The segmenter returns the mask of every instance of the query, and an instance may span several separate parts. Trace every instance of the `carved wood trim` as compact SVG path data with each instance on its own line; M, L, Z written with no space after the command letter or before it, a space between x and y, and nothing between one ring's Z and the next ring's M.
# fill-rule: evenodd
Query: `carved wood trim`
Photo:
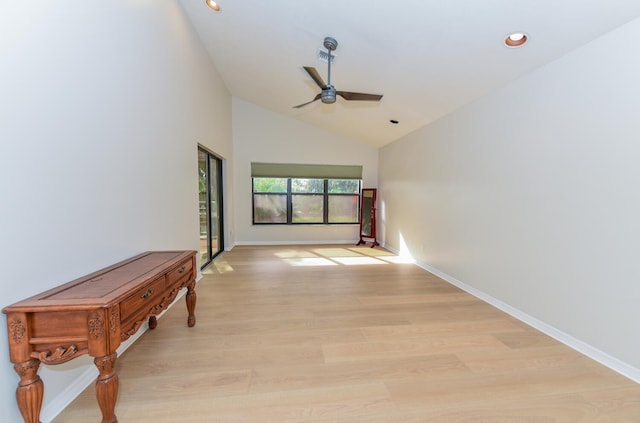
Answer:
M131 329L125 332L122 332L120 337L121 341L125 341L126 340L131 336L136 333L146 319L146 318L143 319L135 322Z
M16 344L22 343L25 338L26 330L26 326L20 318L14 317L9 323L9 332L12 339Z
M94 358L94 363L98 369L100 373L100 377L105 378L110 377L111 374L113 374L115 362L116 361L117 353L111 353L113 354L103 357L98 357Z
M21 379L20 385L27 385L34 382L36 380L40 378L37 374L40 364L39 360L33 359L26 362L14 364L14 369Z
M110 328L111 332L115 333L119 324L120 320L120 314L118 305L111 308L110 317Z
M71 360L76 357L84 354L88 352L86 348L81 350L75 345L71 345L67 348L63 347L59 347L55 349L52 354L49 350L36 353L32 353L33 357L38 359L42 362L46 364L61 364Z
M105 334L104 331L104 322L101 311L93 311L89 316L88 322L89 332L90 336L95 339L103 338Z

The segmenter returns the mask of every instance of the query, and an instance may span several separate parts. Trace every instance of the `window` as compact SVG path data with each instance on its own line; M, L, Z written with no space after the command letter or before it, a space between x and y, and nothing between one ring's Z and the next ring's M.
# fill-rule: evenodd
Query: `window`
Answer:
M253 224L353 224L359 222L360 193L362 174L362 166L358 165L287 164L275 163L260 163L252 162L251 167L253 206Z
M285 178L256 177L252 179L253 189L253 224L337 224L344 223L349 224L358 223L360 198L360 179Z

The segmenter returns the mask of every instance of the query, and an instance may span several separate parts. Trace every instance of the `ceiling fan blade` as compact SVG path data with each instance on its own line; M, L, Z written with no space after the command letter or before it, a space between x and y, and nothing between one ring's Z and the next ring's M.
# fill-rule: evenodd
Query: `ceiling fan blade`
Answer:
M325 89L327 86L323 80L322 78L314 67L310 67L304 66L303 68L316 83L321 89Z
M345 100L368 101L380 101L383 95L368 94L342 91L337 91L336 94L342 96Z
M316 101L321 98L321 93L320 93L316 95L314 99L310 101L293 107L294 108L300 108L307 105L312 103Z

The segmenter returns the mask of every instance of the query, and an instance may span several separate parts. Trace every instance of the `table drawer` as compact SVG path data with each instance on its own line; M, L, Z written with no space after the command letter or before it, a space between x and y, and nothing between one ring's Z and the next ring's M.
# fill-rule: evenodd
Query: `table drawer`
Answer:
M167 287L170 287L180 280L190 280L192 275L193 267L193 261L190 259L180 263L178 267L167 274Z
M125 321L138 312L146 313L156 305L158 297L162 296L165 290L165 276L163 275L137 290L137 291L121 303L120 310L121 316L121 320Z

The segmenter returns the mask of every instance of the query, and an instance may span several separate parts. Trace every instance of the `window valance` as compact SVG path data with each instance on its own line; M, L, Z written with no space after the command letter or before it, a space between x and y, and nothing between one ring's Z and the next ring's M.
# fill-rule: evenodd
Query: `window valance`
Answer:
M251 177L258 177L296 178L321 179L362 179L362 165L334 165L312 164L296 164L251 162Z

